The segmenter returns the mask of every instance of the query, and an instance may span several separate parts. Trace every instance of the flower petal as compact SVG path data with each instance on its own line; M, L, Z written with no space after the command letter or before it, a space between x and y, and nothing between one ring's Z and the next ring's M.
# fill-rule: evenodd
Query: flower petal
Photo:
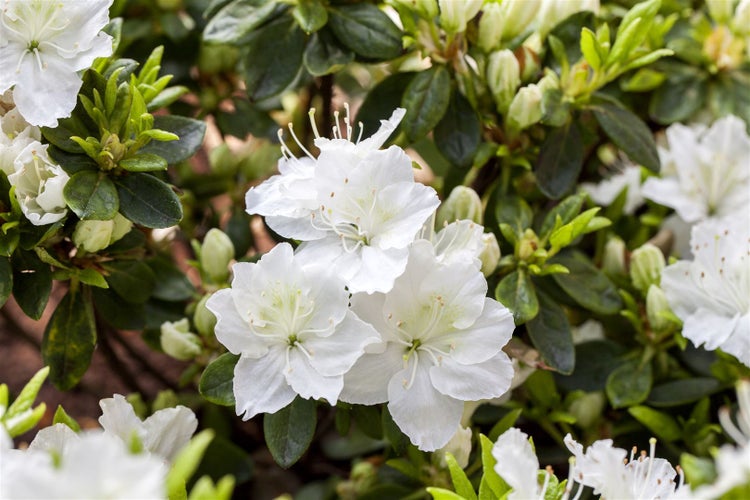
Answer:
M290 404L296 396L295 392L289 385L283 373L286 368L286 348L279 346L273 346L266 355L258 359L241 357L234 369L234 381L233 390L236 402L236 415L242 415L243 420L248 420L259 413L274 413Z
M388 384L398 371L404 370L403 355L404 351L403 347L389 342L383 352L374 354L368 353L359 358L349 371L344 375L344 387L340 396L341 400L349 403L370 405L388 402Z
M474 401L499 397L509 390L514 374L514 369L509 357L504 352L500 351L494 357L482 362L465 365L458 363L450 357L444 357L440 365L432 366L429 370L430 379L433 386L443 394L462 401Z

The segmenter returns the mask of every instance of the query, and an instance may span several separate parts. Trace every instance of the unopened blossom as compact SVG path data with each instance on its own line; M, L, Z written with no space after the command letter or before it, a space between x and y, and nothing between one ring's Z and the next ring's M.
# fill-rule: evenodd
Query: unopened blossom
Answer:
M703 345L710 350L719 348L736 357L745 365L750 366L750 213L718 221L705 221L694 226L691 233L691 249L694 257L693 261L681 260L663 269L661 279L661 286L673 311L683 322L682 334L697 346Z
M643 196L658 203L674 209L684 221L692 224L710 218L720 218L747 212L750 205L750 138L741 119L730 115L718 120L710 127L695 125L691 127L680 124L672 124L666 131L668 147L658 149L662 165L662 178L652 177L646 180L642 188Z
M627 215L632 215L645 201L641 192L641 170L639 166L635 165L627 165L609 177L604 179L597 184L591 183L581 183L580 188L587 193L596 204L603 206L609 206L621 194L623 190L627 189L625 203L623 207L623 213Z
M403 117L405 111L398 108L372 137L352 142L353 132L347 116L343 126L335 128L333 139L317 138L314 143L321 151L319 157L296 160L288 150L279 166L281 173L248 192L246 198L248 213L264 215L269 226L282 236L303 241L299 251L306 261L327 268L334 267L351 292L384 292L390 289L395 278L403 272L408 252L407 248L425 222L432 214L439 203L436 192L430 187L415 182L410 158L396 145L384 150L379 149Z
M28 144L18 155L14 161L14 172L8 175L8 180L15 189L15 195L26 218L34 225L46 225L59 221L67 215L67 209L63 194L63 190L69 178L68 174L58 165L53 163L47 154L48 145L43 145L36 140Z
M656 440L651 440L649 453L643 452L639 456L634 446L629 455L626 450L614 447L611 439L598 440L591 444L586 450L568 434L564 440L567 447L576 456L570 476L578 483L593 488L594 494L606 498L664 499L676 497L683 487L682 473L677 484L677 473L668 461L654 456Z
M568 17L578 12L585 11L590 11L597 15L600 7L600 0L541 0L541 5L537 17L537 24L536 28L539 33L544 36L559 23Z
M117 436L128 446L136 436L145 450L160 457L167 462L172 462L177 454L188 442L197 428L198 422L196 417L192 410L182 405L172 408L165 408L155 412L143 421L136 414L131 404L122 395L116 394L111 398L102 399L99 404L102 410L102 414L99 418L99 422L106 432Z
M510 339L514 326L511 312L496 301L486 297L487 283L473 261L457 261L441 265L431 243L425 240L418 240L412 244L406 269L387 294L354 294L351 300L352 310L378 330L383 340L366 348L366 352L345 376L341 399L346 402L369 405L387 402L389 411L398 427L422 450L431 451L446 445L456 432L464 409L464 402L498 397L509 389L513 375L512 362L501 349Z
M494 468L497 473L513 490L508 495L509 500L521 500L538 498L543 499L547 483L539 484L538 477L539 461L529 441L529 436L516 428L510 428L501 435L493 446L492 454L497 462Z
M219 290L205 304L218 319L215 329L217 339L240 358L234 370L234 391L237 414L248 420L258 413L274 413L291 403L297 395L307 399L325 399L332 404L336 404L343 385L343 376L363 353L365 346L379 340L377 332L348 309L349 295L343 282L329 270L303 267L287 243L276 246L256 263L238 263L233 266L234 277L230 288Z
M14 98L18 111L29 123L39 126L56 126L58 118L69 116L74 108L82 80L79 72L88 68L97 57L105 57L112 54L112 38L101 31L109 21L108 9L113 0L3 0L0 12L0 93L14 87Z

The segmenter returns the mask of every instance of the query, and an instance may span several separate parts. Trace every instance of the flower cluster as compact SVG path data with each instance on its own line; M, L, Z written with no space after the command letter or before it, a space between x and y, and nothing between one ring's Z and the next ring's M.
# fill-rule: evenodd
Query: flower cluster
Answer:
M379 149L401 120L405 111L398 108L371 138L351 141L354 132L347 116L334 130L334 139L316 138L320 156L296 159L285 145L278 175L247 192L248 213L264 215L269 226L280 235L303 242L294 252L290 244L279 244L256 263L236 263L231 288L216 292L206 304L217 317L216 336L231 352L241 355L234 372L234 390L237 413L249 418L261 412L276 412L297 397L370 405L386 402L395 422L421 450L435 450L447 444L459 426L464 402L498 397L509 389L514 370L508 356L502 350L514 328L511 312L495 300L486 298L487 284L480 269L495 266L500 252L490 251L496 263L483 263L482 256L488 246L481 226L469 220L453 222L434 235L432 225L439 202L433 189L414 181L411 159L397 146Z

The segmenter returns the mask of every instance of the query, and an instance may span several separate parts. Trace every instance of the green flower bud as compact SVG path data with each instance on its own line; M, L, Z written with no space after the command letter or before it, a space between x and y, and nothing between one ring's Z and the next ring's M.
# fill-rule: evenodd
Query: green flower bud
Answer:
M114 218L114 226L112 230L112 234L109 243L110 245L119 240L131 231L133 225L132 221L131 221L119 213L117 213Z
M460 185L454 188L446 200L442 203L437 212L436 223L438 227L442 227L446 224L459 220L467 219L482 225L483 212L481 200L476 192L469 187Z
M625 257L627 249L623 240L616 236L609 239L606 244L604 250L604 254L602 264L602 269L608 274L612 276L627 276Z
M734 1L730 0L706 0L706 4L708 8L710 16L716 23L723 24L728 24L733 15L734 5Z
M517 90L521 83L519 63L514 54L510 50L506 50L497 51L490 54L486 70L486 78L499 112L505 114L509 107Z
M422 18L430 20L434 19L439 13L437 0L393 0L394 3L402 5L417 13Z
M203 336L212 336L214 333L214 329L217 322L215 315L206 307L206 302L212 294L207 294L201 298L196 307L193 319L194 324L199 334Z
M540 246L540 242L538 237L532 229L526 229L522 237L517 246L518 258L523 261L530 260L532 256Z
M482 263L481 270L485 277L489 276L496 270L501 254L500 247L495 234L490 232L491 233L484 233L482 236L483 249L479 256Z
M479 23L479 47L488 52L500 46L502 42L511 40L525 31L538 12L541 0L504 0L500 2L491 2L484 5Z
M72 238L76 247L83 251L93 253L105 248L121 238L131 230L132 226L132 222L118 213L114 219L105 221L97 220L82 220L77 223Z
M504 27L506 20L506 14L502 7L503 4L492 2L484 5L482 9L482 15L479 22L478 39L478 44L485 52L489 52L499 47L503 38Z
M651 284L646 295L646 309L648 321L651 327L655 332L660 333L665 331L674 323L663 313L669 313L672 311L668 301L662 289L655 284Z
M189 330L189 321L186 317L176 322L166 322L161 325L161 331L160 344L165 353L179 360L187 361L196 357L202 351L200 338Z
M235 250L231 239L223 232L219 229L213 227L206 235L204 239L200 254L200 265L205 278L214 283L223 283L228 279L229 273L229 263L234 257Z
M543 116L542 103L542 90L537 84L531 84L518 90L510 105L507 118L509 125L517 130L522 130L539 122Z
M571 401L568 406L568 412L576 418L576 424L582 428L588 428L595 424L601 415L606 405L606 398L603 392L592 392L588 393L581 391L575 391L569 396L573 396Z
M467 22L477 15L482 5L482 0L438 0L438 4L440 9L440 26L448 33L453 34L462 32L466 30Z
M750 0L740 0L740 1L735 10L732 22L733 30L739 34L746 37L750 36Z
M630 266L630 276L634 286L643 293L645 294L652 284L659 285L662 270L665 266L665 259L661 250L653 244L647 243L632 252Z

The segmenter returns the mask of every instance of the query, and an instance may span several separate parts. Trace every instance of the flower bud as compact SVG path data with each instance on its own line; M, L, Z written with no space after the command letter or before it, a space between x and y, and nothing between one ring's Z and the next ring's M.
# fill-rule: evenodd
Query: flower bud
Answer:
M673 323L670 319L663 314L672 311L665 294L660 287L654 284L649 286L646 298L646 309L648 321L651 327L655 332L660 333L667 330Z
M535 251L536 252L540 245L539 239L535 232L531 229L526 229L520 241L519 241L517 249L518 253L518 258L523 261L530 260Z
M229 263L234 257L235 250L231 239L223 232L216 228L212 228L206 235L201 248L200 259L200 264L205 278L214 283L221 283L227 281L229 274Z
M714 22L721 24L728 24L733 14L734 1L730 0L706 0L706 4L710 15Z
M482 234L482 240L483 248L478 258L482 261L481 271L485 277L489 276L496 270L501 254L500 248L495 234L490 232Z
M433 458L438 461L438 465L443 468L447 468L447 463L445 457L446 453L451 453L454 457L459 467L464 468L468 465L469 458L471 451L472 432L470 427L462 427L459 425L457 431L446 445L435 451Z
M604 254L602 264L602 269L611 276L623 276L627 275L626 263L625 262L626 246L623 240L616 236L609 239L606 244L604 250Z
M462 220L467 219L482 225L483 212L481 200L476 192L469 187L459 185L453 189L448 197L442 204L437 212L436 222L438 227L442 227L457 220Z
M482 5L482 0L438 0L438 4L440 9L440 26L447 32L451 34L459 33L466 30L467 22L471 20L479 11Z
M509 107L507 118L509 125L517 130L522 130L537 123L541 120L543 114L542 105L542 90L537 84L531 84L518 90Z
M161 347L165 353L179 360L186 361L192 359L202 351L200 337L189 331L189 321L186 317L176 322L164 322L161 326L161 334L160 341Z
M503 37L504 25L506 21L506 14L500 3L492 2L484 5L482 9L482 15L479 22L478 37L478 44L485 52L489 52L499 47Z
M214 330L217 320L214 314L206 307L206 302L212 294L207 294L201 298L196 307L193 318L193 322L199 334L203 336L211 336L214 334Z
M104 221L100 220L82 220L77 223L72 238L76 247L83 251L93 253L103 249L120 239L132 229L132 222L118 213L113 219Z
M732 22L732 26L734 31L743 36L750 36L750 0L740 0L740 1L735 10Z
M575 396L568 406L568 412L576 418L576 424L583 429L591 427L600 417L606 405L606 399L604 393L599 391L587 393L582 391L575 391Z
M506 20L503 27L502 40L511 40L528 29L530 24L538 13L541 5L541 0L503 0L501 5L504 9Z
M509 107L517 90L521 83L519 63L512 51L505 49L506 50L497 51L490 54L486 70L486 78L499 112L505 114Z
M434 19L439 14L437 0L392 0L396 3L405 6L418 14L422 18L430 20Z
M632 252L631 256L630 269L630 276L634 286L643 293L645 294L652 284L659 285L662 270L665 266L665 259L661 250L653 244L647 243Z

